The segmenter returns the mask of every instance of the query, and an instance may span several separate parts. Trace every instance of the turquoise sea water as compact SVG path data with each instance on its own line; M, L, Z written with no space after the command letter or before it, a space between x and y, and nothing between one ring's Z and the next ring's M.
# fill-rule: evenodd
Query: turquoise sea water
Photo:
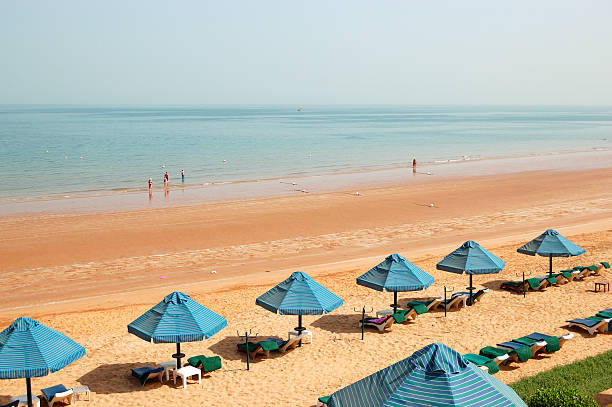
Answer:
M305 106L298 112L296 106L232 107L204 106L0 106L0 171L3 175L0 199L8 199L80 194L93 195L132 189L146 189L147 178L152 177L156 187L161 187L163 172L168 171L171 185L181 184L180 171L184 168L186 175L185 185L219 182L234 182L276 177L285 178L306 175L410 165L413 155L421 162L426 162L612 148L612 107L439 107L409 106L373 107L357 106L331 107Z

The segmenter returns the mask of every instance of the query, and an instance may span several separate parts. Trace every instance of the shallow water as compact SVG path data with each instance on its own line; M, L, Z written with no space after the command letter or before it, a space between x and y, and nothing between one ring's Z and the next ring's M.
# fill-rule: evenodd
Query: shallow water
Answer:
M0 199L7 199L72 195L93 195L144 189L148 178L152 178L156 187L161 186L163 173L168 170L171 185L181 184L180 171L184 168L186 175L185 186L331 173L409 165L414 155L421 162L442 162L478 158L553 152L578 151L612 147L612 108L444 107L402 106L380 107L351 106L337 107L304 106L300 113L295 106L235 107L161 106L10 106L0 106L0 171L3 175Z

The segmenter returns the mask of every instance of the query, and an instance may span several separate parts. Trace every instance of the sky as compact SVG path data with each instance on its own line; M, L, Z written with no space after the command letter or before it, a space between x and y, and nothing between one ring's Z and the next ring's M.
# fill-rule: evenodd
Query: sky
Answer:
M450 1L361 1L357 0L259 1L63 0L0 0L0 104L283 104L304 105L363 104L456 105L612 105L612 1L521 0L507 1L474 0Z

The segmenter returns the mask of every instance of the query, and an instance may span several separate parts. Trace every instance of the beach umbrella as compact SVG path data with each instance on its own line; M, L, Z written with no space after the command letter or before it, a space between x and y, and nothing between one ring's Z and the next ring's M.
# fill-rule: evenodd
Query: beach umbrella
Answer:
M46 326L35 320L25 317L19 317L10 326L0 333L0 379L11 379L26 378L28 407L32 407L31 378L45 376L61 369L84 356L86 352L84 347L75 342L65 335Z
M397 311L397 293L401 292L423 290L429 287L434 281L433 277L398 254L392 254L383 261L364 274L357 278L357 284L381 291L394 292L394 300L392 305L394 313Z
M185 342L194 342L209 338L227 326L227 322L225 318L208 309L192 299L186 294L177 291L168 295L160 302L128 325L128 331L142 339L156 343L176 343L176 354L171 356L177 359L177 368L181 368L181 358L186 356L180 352L180 343Z
M586 251L558 233L557 230L549 229L529 242L517 249L517 252L533 256L537 255L549 257L549 276L552 276L552 257L565 257L581 255Z
M433 343L417 351L409 357L398 362L333 393L326 404L330 407L347 407L352 406L375 407L387 407L410 406L416 407L437 406L469 406L473 407L502 406L512 406L523 407L527 406L512 389L475 365L467 361L457 352L446 345L439 343Z
M468 305L472 305L472 299L473 289L472 276L475 274L492 274L497 273L505 267L505 262L498 257L494 255L474 241L466 241L458 248L442 259L436 266L437 269L460 274L464 272L469 274L470 278L468 290L470 295L468 301Z
M299 334L306 329L302 325L302 315L320 315L331 312L343 304L343 300L318 283L305 273L299 271L291 274L291 276L256 299L256 304L272 312L282 315L298 315L298 327L294 328Z

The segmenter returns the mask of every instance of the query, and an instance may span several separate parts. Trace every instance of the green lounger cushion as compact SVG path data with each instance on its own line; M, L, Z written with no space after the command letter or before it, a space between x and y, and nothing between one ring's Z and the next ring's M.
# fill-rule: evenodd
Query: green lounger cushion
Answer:
M601 263L604 267L604 268L608 269L610 268L610 264L607 262L601 262L600 265Z
M514 350L518 357L519 361L523 362L533 357L530 347L526 346L524 346Z
M394 320L395 323L401 323L405 321L406 319L406 317L404 313L402 313L398 312L391 315L391 316Z
M497 373L500 370L498 365L491 359L487 357L479 355L469 353L464 355L463 355L465 359L479 366L485 366L488 368L488 372L491 374Z
M599 268L595 265L591 265L587 267L585 267L591 271L595 271Z
M538 288L540 285L540 280L536 278L531 278L526 280L528 283L531 289L538 289Z
M251 352L255 350L259 345L256 343L250 342L250 340L247 344L243 343L241 343L237 344L237 348L240 350L244 350L243 351L248 348L248 352Z
M200 367L204 372L211 372L219 369L222 367L221 360L220 356L207 357L203 355L192 357L188 359L188 363L192 366L196 367Z
M558 338L553 336L550 336L544 339L547 343L546 348L546 352L550 353L558 351L561 348L559 339Z
M482 348L479 353L484 356L491 358L493 358L501 356L508 354L508 351L506 350L490 346L489 346Z
M586 267L582 266L576 266L571 269L574 271L581 271Z
M279 349L279 345L277 341L270 340L266 340L264 341L260 341L258 344L261 346L264 351L270 351Z
M414 304L416 305L412 305L412 307L416 312L418 315L428 312L428 309L426 305L422 304Z
M507 281L501 284L504 285L515 287L518 287L523 285L523 283L521 280L520 282L514 281Z
M603 312L603 311L596 314L597 317L606 318L612 318L612 313L608 312Z
M554 277L549 277L545 279L552 285L556 284L557 283L557 279Z
M519 343L527 346L530 346L534 344L539 341L529 338L525 337L521 337L523 338L512 339L512 343L513 342Z
M318 400L319 401L324 404L328 404L327 403L331 397L332 396L325 396L323 397L319 397Z
M576 270L571 269L567 269L565 270L560 270L561 273L565 273L566 272L571 273Z
M571 278L573 274L572 273L571 271L561 271L560 274L562 276L569 279L570 278Z

